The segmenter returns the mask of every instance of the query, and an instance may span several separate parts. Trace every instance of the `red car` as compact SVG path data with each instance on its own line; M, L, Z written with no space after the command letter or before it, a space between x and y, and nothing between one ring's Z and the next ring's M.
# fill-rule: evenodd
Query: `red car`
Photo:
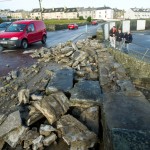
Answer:
M68 27L69 31L71 29L78 29L78 25L76 24L69 24Z
M11 24L5 31L0 33L0 45L3 47L23 47L21 48L25 49L27 48L29 44L40 41L44 44L46 43L47 34L46 29L46 27L43 21L35 20L24 20L20 21L16 21Z
M90 23L93 25L97 25L99 23L95 20L94 20Z

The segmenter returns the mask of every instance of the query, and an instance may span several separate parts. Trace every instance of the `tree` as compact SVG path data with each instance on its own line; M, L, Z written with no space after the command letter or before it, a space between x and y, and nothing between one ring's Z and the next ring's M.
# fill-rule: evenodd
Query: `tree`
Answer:
M7 16L7 18L13 18L11 16Z
M83 16L79 16L79 20L84 20Z
M88 22L91 22L91 17L90 15L87 19Z
M39 20L38 16L37 18L36 16L36 20Z
M0 23L4 22L3 21L1 17L0 19Z

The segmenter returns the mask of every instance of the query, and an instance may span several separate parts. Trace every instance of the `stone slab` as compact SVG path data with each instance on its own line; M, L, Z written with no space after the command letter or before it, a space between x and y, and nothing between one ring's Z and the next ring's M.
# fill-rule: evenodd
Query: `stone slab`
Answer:
M61 131L62 135L62 137L67 144L71 146L71 148L69 149L74 150L81 149L85 150L89 148L92 148L95 144L97 142L97 138L96 134L88 130L89 129L80 122L72 116L70 115L65 115L61 117L61 118L57 123L57 129Z
M99 83L99 81L92 81L88 80L85 80L81 81L75 84L74 88L70 90L71 96L70 100L73 104L73 105L77 103L88 103L101 104L102 100L102 93Z
M11 131L19 127L20 125L21 127L21 123L20 112L18 111L14 111L16 112L11 113L6 119L0 126L0 137L2 137Z
M149 127L150 121L150 103L142 96L127 96L122 92L118 93L113 93L105 94L104 97L104 101L102 111L103 136L104 145L104 149L115 150L126 150L130 149L137 150L146 150L150 149L150 141L148 136L150 135L150 125ZM144 145L145 142L145 147Z
M52 78L48 84L46 88L46 92L49 93L56 92L54 91L59 91L68 92L73 86L73 70L70 68L66 68L56 71L52 77Z

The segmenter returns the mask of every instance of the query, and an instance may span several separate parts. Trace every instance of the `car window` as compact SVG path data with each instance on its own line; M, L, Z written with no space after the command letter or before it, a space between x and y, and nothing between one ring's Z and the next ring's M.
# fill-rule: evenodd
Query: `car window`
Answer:
M10 24L5 23L1 23L0 26L0 28L5 28Z
M28 24L28 31L33 32L35 31L34 24L30 24L29 26Z
M25 30L26 24L14 24L16 23L12 24L6 29L6 32L23 32L24 28Z

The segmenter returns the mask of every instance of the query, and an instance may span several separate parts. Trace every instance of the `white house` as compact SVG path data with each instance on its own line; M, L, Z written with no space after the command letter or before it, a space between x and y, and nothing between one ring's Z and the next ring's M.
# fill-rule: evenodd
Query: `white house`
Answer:
M130 8L129 10L125 12L124 17L126 19L145 19L150 18L150 8Z
M82 8L78 9L78 16L83 16L84 19L87 19L89 17L93 18L94 16L94 10L97 10L94 8L89 8L91 7L87 8Z
M99 7L98 9L97 7L95 11L94 9L93 18L94 19L103 19L104 20L113 19L114 14L114 10L109 7Z

